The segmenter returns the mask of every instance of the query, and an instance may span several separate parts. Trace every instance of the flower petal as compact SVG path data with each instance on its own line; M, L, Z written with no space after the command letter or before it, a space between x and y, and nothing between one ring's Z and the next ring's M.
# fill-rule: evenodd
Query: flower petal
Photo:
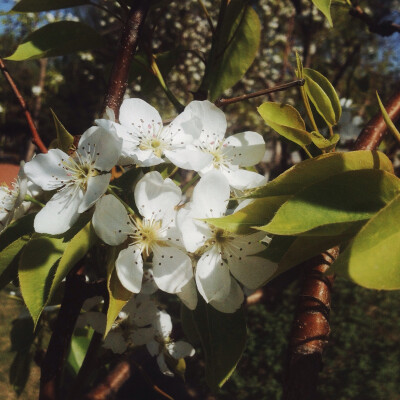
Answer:
M173 372L171 372L166 363L165 358L163 353L160 353L157 357L157 363L160 369L160 370L164 375L172 377L174 376Z
M127 343L126 343L124 338L122 332L118 330L114 331L110 331L104 341L103 346L104 348L109 349L114 353L117 354L121 354L125 352L127 348Z
M138 246L129 246L128 248L121 250L115 264L116 268L117 275L122 285L128 290L134 293L139 293L141 288L142 283L143 269L143 262L140 249Z
M28 178L43 189L46 190L53 190L62 186L72 178L68 175L63 163L69 159L69 156L60 149L51 149L45 154L40 154L36 156L24 166L24 171Z
M36 216L34 222L35 231L39 233L46 233L54 235L63 233L70 229L77 220L79 216L78 209L83 197L83 191L78 187L74 186L70 186L62 189L53 196Z
M121 124L129 129L135 129L138 131L147 132L149 128L149 125L153 125L158 128L162 128L162 120L160 115L156 109L152 106L143 100L135 98L125 99L122 103L119 113L119 120Z
M140 328L134 331L133 332L130 336L131 340L132 340L134 345L138 346L150 343L153 339L155 335L155 331L153 327L150 327L146 328Z
M239 235L235 236L233 240L230 242L230 246L227 246L227 250L233 247L235 251L233 252L238 256L244 257L245 256L257 254L266 249L266 245L265 244L269 239L265 232L258 232L253 234L247 235Z
M79 153L83 160L90 160L95 168L102 171L110 171L112 167L116 164L121 154L122 146L122 141L113 130L108 131L98 126L93 126L84 132L79 142L77 152Z
M217 310L221 312L228 313L233 313L238 310L243 302L244 298L243 292L241 288L235 280L235 279L231 278L230 290L228 296L223 300L214 300L209 303Z
M153 326L158 334L164 339L168 339L172 331L172 321L170 316L167 312L163 311L159 311L158 315L157 316L158 318L153 322Z
M229 293L231 280L228 267L221 257L216 246L213 246L212 248L202 255L197 264L196 273L196 282L199 292L207 302L214 300L222 300L226 298Z
M195 352L195 351L192 345L184 341L176 341L178 342L173 342L166 345L168 351L171 356L176 359L177 359L194 356Z
M234 277L249 289L255 289L263 285L273 274L277 270L277 265L278 264L264 258L253 256L242 257L241 261L235 257L230 258L228 261L229 268Z
M221 217L225 212L227 207L230 194L230 190L228 180L218 171L210 171L202 177L193 192L192 209L193 216L196 218L206 218Z
M150 295L154 293L158 290L158 287L154 280L154 276L152 268L151 269L152 264L150 263L145 263L144 265L145 267L143 276L143 280L142 284L141 293L146 295Z
M144 167L155 166L153 165L158 165L161 163L165 163L163 159L155 155L153 151L151 150L142 150L138 148L131 150L130 155L130 156L138 166Z
M149 296L145 295L139 294L128 302L128 304L124 307L124 311L129 312L129 318L136 326L143 327L152 323L157 317L158 311L159 311L154 301L149 298Z
M154 356L159 354L161 350L160 347L160 343L154 340L150 340L152 341L146 343L146 346L151 356ZM153 328L154 336L156 335L156 332Z
M106 243L113 246L123 243L127 238L130 225L130 220L124 206L112 195L103 196L97 203L95 211L93 215L92 222L96 234Z
M165 156L175 165L179 167L184 169L198 171L204 168L211 163L213 159L212 155L194 147L195 146L188 146L184 149L180 149L168 150L164 151Z
M164 180L159 172L154 171L146 174L144 176L137 184L134 191L135 203L142 216L148 219L161 219L164 214L172 212L174 208L181 200L181 190L172 180L168 178Z
M91 177L88 179L86 192L85 192L81 203L78 209L78 212L81 213L85 211L91 207L106 191L111 178L111 173L106 173L108 174L103 174Z
M231 186L236 189L242 190L251 189L256 187L261 186L267 183L267 179L263 176L255 172L239 169L238 170L227 173L227 171L223 170L223 173L228 180Z
M192 310L196 309L198 300L196 286L195 281L194 279L190 279L188 283L183 287L181 292L177 293L177 295L186 307Z
M259 163L262 159L265 153L265 142L261 134L250 131L239 133L229 137L225 140L223 145L224 149L224 154L228 154L232 159L232 164L243 166L245 167L252 166Z
M153 267L154 279L158 287L162 290L169 293L174 293L181 292L182 289L193 276L192 262L189 256L178 249L173 247L164 247L156 245L153 249Z

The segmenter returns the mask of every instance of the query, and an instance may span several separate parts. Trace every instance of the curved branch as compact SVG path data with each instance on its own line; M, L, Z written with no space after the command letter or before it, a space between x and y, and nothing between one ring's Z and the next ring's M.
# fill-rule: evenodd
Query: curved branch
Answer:
M32 138L32 142L39 148L42 153L47 153L48 151L46 147L42 141L34 123L33 119L30 112L27 107L26 103L18 89L10 74L5 65L2 59L0 57L0 68L5 78L9 84L12 90L19 102L29 126L31 132Z

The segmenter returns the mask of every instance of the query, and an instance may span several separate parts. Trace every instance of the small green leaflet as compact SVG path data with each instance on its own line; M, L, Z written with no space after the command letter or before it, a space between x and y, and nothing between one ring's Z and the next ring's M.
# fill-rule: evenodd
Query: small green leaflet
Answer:
M324 14L328 21L331 27L333 27L333 23L332 21L330 7L331 9L331 0L312 0L313 4Z

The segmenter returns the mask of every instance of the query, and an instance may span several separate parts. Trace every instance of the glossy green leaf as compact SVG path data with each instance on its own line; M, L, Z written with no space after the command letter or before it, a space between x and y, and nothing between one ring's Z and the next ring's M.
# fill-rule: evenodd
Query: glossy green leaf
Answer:
M398 225L398 221L400 221L400 196L397 196L385 207L378 212L374 217L369 220L346 248L333 265L333 271L338 274L347 277L356 283L366 288L382 290L396 290L400 289L400 267L399 263L400 257L400 231Z
M102 42L102 37L97 32L87 25L79 22L67 21L62 21L49 24L42 27L27 36L12 55L5 59L19 61L49 57L59 56L78 51L90 50L101 46Z
M60 9L67 8L89 4L89 0L21 0L7 13L14 13L37 12L55 10Z
M210 90L210 100L214 101L227 89L231 87L241 79L253 62L256 56L259 46L260 41L261 25L257 14L251 6L247 7L237 16L235 21L229 27L229 31L228 40L221 40L222 45L219 51L222 55L222 58L217 58L213 72L210 75L210 80L209 84ZM232 8L236 5L232 3Z
M281 235L296 235L329 225L333 225L324 234L329 235L330 230L334 236L338 225L341 230L341 225L369 219L395 197L400 190L400 180L394 175L381 170L362 170L360 171L350 171L338 174L308 187L296 194L279 209L270 223L258 229L271 233Z
M281 205L291 197L289 196L275 196L273 197L269 197L257 199L250 204L233 214L220 218L210 218L205 220L210 224L228 231L239 234L254 233L253 227L256 225L261 225L265 224L272 219L274 215Z
M31 235L34 231L33 223L36 213L32 213L22 217L11 224L0 234L0 251L4 250L8 246L19 238L25 235Z
M378 93L376 93L379 105L385 122L388 128L388 129L393 135L398 142L400 142L400 132L399 132L390 118L384 106L383 105L379 96Z
M332 21L330 7L331 9L331 0L312 0L312 1L317 8L324 14L328 21L331 27L333 27L333 23Z
M352 152L340 153L330 153L306 160L297 164L280 175L275 179L264 186L248 193L246 197L253 198L272 196L291 195L308 186L323 180L329 177L343 172L368 169L378 169L393 173L393 165L386 155L378 151L361 150Z
M262 257L274 262L278 263L282 258L296 239L296 236L287 236L273 235L271 240L266 249L256 255Z
M71 340L71 344L67 358L67 362L73 373L77 375L81 367L91 340L91 337L81 336L76 336L74 335Z
M187 310L181 314L183 317L182 322L185 332L196 329L205 355L206 369L206 380L210 388L214 391L218 390L229 379L241 357L245 346L247 332L243 309L240 309L232 314L219 312L209 305L199 296L199 302L195 311Z
M341 115L341 105L337 93L327 78L325 77L317 71L308 68L304 68L305 88L306 93L314 105L319 114L322 116L327 123L332 126L337 124Z
M62 150L67 153L70 149L73 144L74 140L74 137L70 134L59 120L58 118L52 109L50 109L51 112L53 117L56 129L57 139L57 143L56 147Z
M52 282L52 278L55 274L58 263L67 245L62 239L46 237L35 237L25 247L21 255L19 267L19 277L21 292L26 305L33 319L35 327L47 301Z
M116 273L115 266L115 262L118 256L120 251L120 247L109 247L106 264L107 270L107 287L109 295L109 304L107 312L107 320L105 332L103 337L107 336L107 335L111 328L118 315L122 309L132 296L132 293L123 287L118 278Z
M266 123L273 129L281 135L302 147L308 146L311 142L311 134L306 131L305 125L304 121L297 110L293 107L289 105L271 102L265 102L258 109L258 111Z
M18 268L18 263L13 262L16 257L23 248L30 240L30 235L26 235L19 238L13 242L0 252L0 289L2 288L14 279L17 274Z
M338 134L334 134L331 138L327 139L319 135L315 132L311 132L312 137L312 141L316 147L317 147L322 150L329 151L333 149L336 145L340 139L340 135Z

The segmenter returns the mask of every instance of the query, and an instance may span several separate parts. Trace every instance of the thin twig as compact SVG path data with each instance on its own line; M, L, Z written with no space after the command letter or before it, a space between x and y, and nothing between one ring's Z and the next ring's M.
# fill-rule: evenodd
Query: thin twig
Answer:
M280 91L286 90L293 87L299 86L303 86L305 82L304 79L300 79L280 85L274 86L275 87L265 89L251 93L242 95L237 97L226 99L220 99L215 102L216 107L220 107L238 102L245 100Z
M5 65L2 59L0 57L0 68L4 76L9 84L11 88L18 100L23 111L31 132L32 140L42 153L47 153L48 151L46 147L42 141L38 132L35 126L32 116L27 107L26 103L17 87Z
M127 86L130 67L133 57L135 53L140 33L144 23L146 15L150 6L151 2L147 0L137 0L129 13L127 20L125 24L121 38L120 45L112 70L107 93L104 105L104 111L106 107L111 108L114 112L116 118L118 118L120 105L122 104L123 99Z
M371 33L375 33L383 37L390 36L394 33L400 33L400 25L393 22L389 20L380 21L376 21L375 18L367 14L361 7L357 5L351 8L349 12L350 15L360 20L366 24L368 28Z
M89 1L88 4L93 6L105 12L119 20L120 22L124 22L120 16L112 11L106 7L100 4L93 1Z

